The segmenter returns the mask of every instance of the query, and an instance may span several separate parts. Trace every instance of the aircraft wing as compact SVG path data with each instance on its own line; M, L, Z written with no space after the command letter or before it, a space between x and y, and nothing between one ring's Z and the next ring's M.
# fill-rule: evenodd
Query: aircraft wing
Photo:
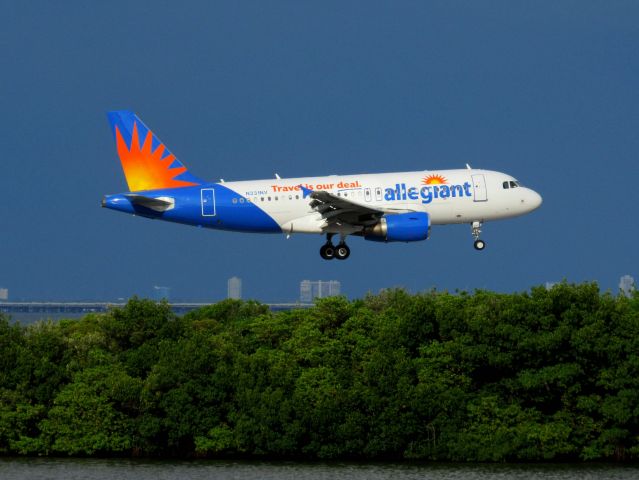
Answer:
M311 208L321 214L327 221L329 226L335 224L342 225L347 224L356 227L364 227L376 224L383 215L387 213L402 213L408 211L404 209L391 209L380 207L374 207L340 196L324 191L316 191L308 189L302 186L304 197L308 196L312 199L310 203Z

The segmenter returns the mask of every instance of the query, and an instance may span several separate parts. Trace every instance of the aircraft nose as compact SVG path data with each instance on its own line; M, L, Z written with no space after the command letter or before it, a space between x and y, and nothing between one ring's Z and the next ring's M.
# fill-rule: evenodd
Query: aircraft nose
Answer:
M529 194L527 200L526 198L526 202L532 211L540 207L543 201L543 200L542 196L538 193L532 190L529 190Z

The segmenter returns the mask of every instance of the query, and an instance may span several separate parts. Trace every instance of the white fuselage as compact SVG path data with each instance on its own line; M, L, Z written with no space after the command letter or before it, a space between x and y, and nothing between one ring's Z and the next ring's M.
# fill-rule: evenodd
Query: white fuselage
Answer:
M539 207L542 202L541 196L530 188L521 187L512 176L494 171L470 169L425 171L316 177L273 179L249 181L227 182L220 184L235 192L242 201L253 203L276 221L285 233L342 233L338 226L332 226L327 231L327 224L323 216L309 208L309 199L304 197L302 187L316 191L325 191L344 198L355 204L377 208L388 213L419 212L429 213L432 225L482 222L509 218L525 214Z

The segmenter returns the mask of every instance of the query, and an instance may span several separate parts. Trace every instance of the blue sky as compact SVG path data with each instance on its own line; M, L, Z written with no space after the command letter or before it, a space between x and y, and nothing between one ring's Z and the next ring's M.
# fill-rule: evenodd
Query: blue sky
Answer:
M173 299L212 301L225 297L227 277L242 277L245 296L271 302L296 299L301 279L337 279L351 298L397 285L416 291L427 289L520 291L547 281L598 281L603 288L615 291L621 274L638 276L637 165L639 142L639 3L630 1L340 2L87 2L1 2L0 145L3 157L0 179L0 286L9 288L12 299L108 299L151 294L153 285L171 285ZM318 255L321 237L242 234L210 231L132 217L99 208L102 195L126 190L105 112L115 109L134 109L194 174L211 180L286 177L463 167L468 162L474 167L506 171L544 195L543 207L529 216L484 225L485 252L474 252L469 226L435 227L426 243L384 245L352 238L352 255L347 262L324 262Z

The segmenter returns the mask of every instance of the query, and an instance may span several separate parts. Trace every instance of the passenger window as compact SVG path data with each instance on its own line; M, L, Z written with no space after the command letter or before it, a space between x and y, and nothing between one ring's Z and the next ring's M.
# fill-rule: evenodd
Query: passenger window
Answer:
M296 195L295 198L298 199L299 199L299 195Z
M233 204L236 204L237 202L237 198L233 198L232 201Z
M365 192L365 201L370 202L372 198L371 192L370 188L366 188L364 192Z
M292 195L289 195L289 200L292 200Z
M504 181L503 184L503 188L505 189L509 189L509 183L508 181Z
M271 201L271 197L270 196L266 198L268 198L268 201Z

